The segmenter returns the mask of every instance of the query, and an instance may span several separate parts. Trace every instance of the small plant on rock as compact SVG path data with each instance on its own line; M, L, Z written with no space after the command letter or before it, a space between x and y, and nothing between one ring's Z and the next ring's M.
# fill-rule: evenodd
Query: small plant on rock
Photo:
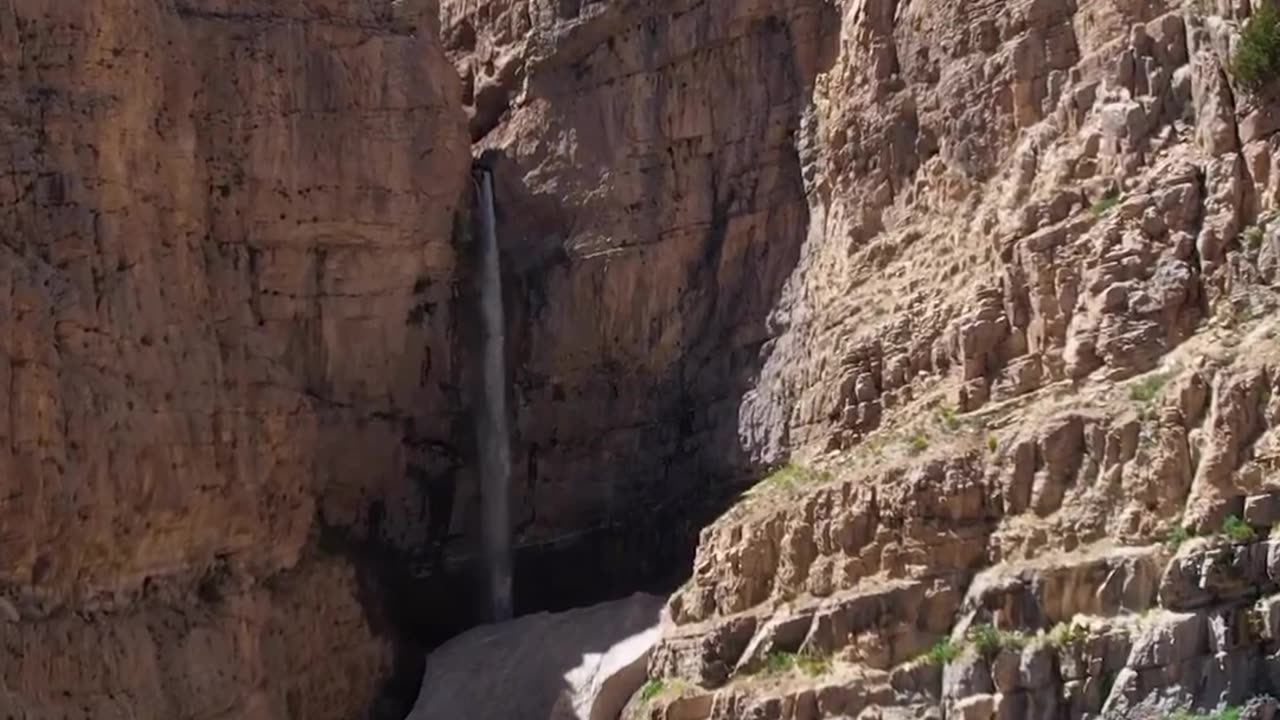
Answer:
M762 673L767 676L773 676L787 674L796 667L797 661L797 657L794 653L784 652L775 652L770 654L766 657Z
M1091 215L1095 218L1101 218L1111 210L1119 205L1121 197L1118 191L1112 190L1106 193L1094 203L1090 209Z
M1245 230L1242 234L1242 240L1245 247L1250 250L1256 250L1260 248L1265 238L1265 231L1263 227L1254 225Z
M829 673L832 665L830 657L811 652L797 653L779 651L770 653L766 656L763 666L758 672L766 677L774 677L789 674L797 670L811 677L818 677Z
M988 434L986 442L988 451L993 454L995 454L999 447L999 438L994 434Z
M949 637L944 637L929 649L924 655L925 661L930 664L939 665L945 665L957 659L963 652L964 648L962 644L956 643Z
M825 482L830 479L830 473L791 463L789 463L778 468L765 477L761 484L771 487L775 487L786 490L792 490L804 485Z
M918 433L909 438L907 442L907 450L908 454L914 456L919 455L927 450L930 445L928 438L922 434Z
M1169 375L1162 373L1154 373L1149 375L1130 387L1129 392L1131 400L1142 403L1150 403L1158 396L1170 379Z
M991 657L1003 650L1021 650L1028 643L1028 638L1021 632L1002 631L991 625L980 625L970 629L968 638L976 650L984 657Z
M832 665L830 657L812 652L805 652L800 654L796 657L795 666L803 673L811 677L820 677L829 673L831 669Z
M1223 523L1221 534L1233 542L1238 543L1245 543L1254 541L1257 537L1257 534L1253 527L1235 515L1228 515Z
M1254 12L1244 27L1230 65L1232 74L1246 91L1258 93L1280 74L1280 13L1271 2L1262 2Z
M1054 647L1062 649L1074 647L1083 644L1088 638L1088 630L1084 627L1073 622L1060 622L1051 629L1048 634L1048 642Z
M663 693L666 687L664 679L659 678L655 678L647 681L642 687L640 691L640 700L647 703L653 700Z
M1171 715L1167 716L1167 720L1241 720L1243 713L1243 708L1236 706L1227 706L1213 711L1200 712L1188 710L1179 710Z
M943 406L938 411L938 421L948 432L954 432L960 429L962 425L962 421L957 416L956 412L951 407Z
M1177 525L1169 531L1165 539L1165 546L1172 552L1176 552L1182 544L1195 535L1188 527L1181 525Z

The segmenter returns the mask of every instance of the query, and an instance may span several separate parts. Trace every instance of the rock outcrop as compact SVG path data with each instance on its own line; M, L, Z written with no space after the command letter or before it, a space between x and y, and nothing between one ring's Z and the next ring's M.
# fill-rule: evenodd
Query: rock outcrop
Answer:
M1277 297L1266 258L1269 215L1276 203L1268 102L1233 86L1229 53L1249 4L1146 2L841 3L840 54L816 82L801 149L810 221L806 245L771 317L779 333L765 345L763 371L741 405L738 428L746 452L760 462L810 463L821 470L772 478L703 533L692 579L671 599L671 620L649 669L671 691L630 708L632 715L657 718L965 717L987 718L1131 716L1157 693L1209 708L1280 688L1270 668L1278 647L1261 632L1245 633L1275 590L1264 569L1276 493ZM1171 558L1164 541L1187 534L1236 538L1237 543L1193 541Z

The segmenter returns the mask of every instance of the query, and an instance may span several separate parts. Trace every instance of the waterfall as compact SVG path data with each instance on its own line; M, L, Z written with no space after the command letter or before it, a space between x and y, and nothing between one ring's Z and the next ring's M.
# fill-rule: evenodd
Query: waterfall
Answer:
M513 612L512 587L512 560L509 498L510 452L507 420L504 321L501 274L494 205L492 174L488 168L477 168L478 208L481 249L480 268L480 298L482 314L483 355L482 401L476 413L482 500L484 555L488 577L492 619L497 622L511 619Z

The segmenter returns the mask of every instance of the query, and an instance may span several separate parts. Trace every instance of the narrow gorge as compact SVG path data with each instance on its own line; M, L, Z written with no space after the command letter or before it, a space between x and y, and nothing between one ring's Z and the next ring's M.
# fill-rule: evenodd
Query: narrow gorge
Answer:
M1280 717L1280 449L1280 4L1264 0L7 0L0 8L3 175L0 189L0 719L679 720L1230 718Z

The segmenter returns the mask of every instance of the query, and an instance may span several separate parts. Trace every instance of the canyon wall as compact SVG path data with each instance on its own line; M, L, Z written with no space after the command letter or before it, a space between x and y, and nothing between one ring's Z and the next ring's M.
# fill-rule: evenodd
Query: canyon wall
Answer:
M655 718L1166 717L1179 708L1242 704L1253 695L1280 692L1272 529L1276 522L1277 364L1277 118L1274 92L1245 90L1230 68L1251 3L1149 1L964 3L857 0L840 4L840 55L815 86L805 179L811 222L800 261L772 314L779 334L765 346L763 371L742 402L738 428L745 452L761 462L791 461L703 533L691 581L670 601L672 620L650 667L650 691L632 701L631 716Z
M391 661L390 638L375 631L356 572L343 558L319 551L318 536L387 536L395 542L421 544L426 536L423 490L409 480L411 467L440 475L456 460L452 424L459 411L451 309L456 261L452 236L470 159L458 82L439 46L435 3L418 1L110 0L98 3L13 0L0 9L3 180L0 191L0 650L0 715L36 718L187 717L352 718L368 710Z
M994 716L1122 711L1164 686L1196 688L1201 704L1269 688L1276 655L1273 543L1263 538L1276 513L1277 282L1280 278L1276 98L1243 91L1227 69L1249 2L1150 0L439 0L111 0L89 3L11 0L0 14L6 170L0 226L0 480L0 708L28 717L361 717L376 707L405 627L387 626L374 567L424 548L463 552L480 519L468 396L475 368L467 166L475 154L495 172L511 381L514 533L538 560L517 559L517 583L550 604L637 584L680 561L700 523L764 467L791 461L703 532L693 577L676 595L635 714L664 718ZM1067 636L926 663L920 653L989 625L993 632ZM425 582L454 605L413 607L421 622L460 622L470 593L439 571ZM821 673L767 670L795 652L817 659ZM1220 538L1227 516L1238 515L1254 535ZM1176 532L1208 536L1167 547Z
M735 430L739 401L757 371L769 313L798 258L809 216L798 144L817 75L834 57L834 7L824 2L512 2L508 0L448 0L441 5L445 46L461 73L475 148L496 168L508 301L510 365L514 373L514 513L524 542L621 525L648 529L647 546L664 543L693 506L709 501L739 478L744 467Z

